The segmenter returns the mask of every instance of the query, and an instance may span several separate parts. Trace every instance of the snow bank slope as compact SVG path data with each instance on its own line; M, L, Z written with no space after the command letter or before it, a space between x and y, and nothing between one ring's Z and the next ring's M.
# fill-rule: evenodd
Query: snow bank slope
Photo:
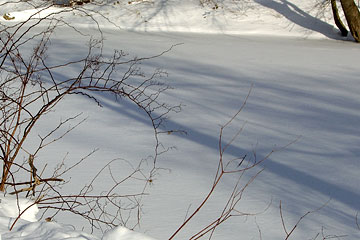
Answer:
M27 199L19 198L19 199L9 196L5 197L1 196L0 199L0 240L10 239L13 240L32 240L36 239L41 240L59 240L63 239L80 240L99 240L99 238L90 234L75 230L73 226L69 225L63 225L53 222L44 222L46 221L38 222L36 219L36 215L39 211L36 205L33 205L33 202ZM155 240L154 239L120 226L105 233L101 239L104 240ZM25 210L27 209L18 221L12 231L8 231L21 211Z
M24 223L13 230L13 231L2 234L2 239L25 240L41 239L56 240L64 239L81 240L98 240L98 238L89 234L84 233L79 231L75 231L71 226L66 226L51 222L36 222L32 223Z
M0 15L8 14L12 22L21 21L32 15L36 16L48 14L52 12L66 11L61 16L74 24L90 27L94 27L93 20L84 18L85 13L90 14L97 19L102 27L109 28L117 28L125 30L146 31L177 32L210 33L253 35L290 36L319 38L340 38L338 30L334 27L330 7L319 4L320 1L305 1L293 0L287 1L259 0L243 1L225 0L215 4L210 1L186 0L182 1L174 0L134 0L130 1L126 0L95 1L95 4L85 4L76 13L68 12L68 8L53 7L44 9L41 14L37 14L32 5L22 4L5 4L0 11ZM37 0L38 5L44 7L44 2ZM1 17L2 22L6 21ZM6 2L1 0L0 3Z

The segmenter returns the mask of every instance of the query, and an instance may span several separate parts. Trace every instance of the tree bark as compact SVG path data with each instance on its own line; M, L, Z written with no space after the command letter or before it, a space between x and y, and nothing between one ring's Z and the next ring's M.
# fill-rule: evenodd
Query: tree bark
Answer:
M347 23L349 27L350 31L356 42L360 42L360 14L359 10L354 1L355 0L340 0L345 16Z
M337 27L338 27L341 32L342 36L347 36L348 32L348 31L342 21L339 15L338 9L337 7L336 0L331 0L331 5L334 18L335 23Z

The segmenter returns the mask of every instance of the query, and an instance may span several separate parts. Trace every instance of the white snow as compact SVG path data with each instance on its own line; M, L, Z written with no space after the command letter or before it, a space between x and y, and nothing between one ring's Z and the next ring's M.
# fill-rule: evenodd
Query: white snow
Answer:
M214 10L211 1L202 1L205 5L200 5L200 0L189 0L183 1L173 0L121 1L95 1L96 5L84 5L82 9L86 9L98 22L102 28L116 28L124 30L152 32L179 32L254 35L277 36L291 36L313 38L339 38L337 30L334 26L329 6L325 7L318 7L322 0L308 1L293 0L289 1L261 0L251 0L247 1L229 0L219 1L218 8ZM33 18L45 16L54 12L61 13L62 18L67 19L79 26L95 28L93 20L88 18L84 18L84 11L75 11L69 14L70 8L48 7L43 7L44 1L35 1L40 7L35 10L31 4L6 4L0 11L1 16L7 14L13 18L12 22L22 21L32 16ZM6 21L1 17L2 22Z
M37 207L31 200L27 199L20 198L18 199L14 197L7 196L7 197L0 196L0 215L7 217L11 217L14 218L18 217L21 212L21 219L27 220L28 221L33 222L37 221L36 215L39 211Z
M9 196L5 197L0 197L0 230L1 232L0 239L24 240L43 239L52 240L61 239L84 240L99 240L98 237L76 230L70 225L59 224L54 222L38 222L35 215L38 213L38 209L29 199L17 198ZM123 239L130 240L152 240L154 239L130 230L124 227L119 226L106 232L101 239L104 240L119 240ZM8 230L19 215L24 209L28 209L21 216L21 220L15 226L13 230L9 232Z
M52 222L38 221L36 205L25 212L13 230L7 231L21 209L26 208L32 202L7 196L0 198L0 221L1 239L65 239L144 240L168 238L184 220L188 210L193 211L208 191L214 176L218 159L218 142L219 126L224 123L238 110L252 85L252 92L244 110L225 133L228 140L246 121L245 129L226 154L227 159L255 152L259 159L272 150L297 140L285 149L274 153L264 164L265 170L245 192L239 207L239 211L262 214L231 219L216 231L213 239L225 240L234 239L283 239L285 235L279 212L280 199L286 227L290 230L302 215L323 206L320 210L309 215L297 226L292 239L312 239L319 233L325 236L347 236L339 239L360 239L360 234L355 217L360 210L359 162L360 124L359 46L351 41L351 37L342 38L334 26L329 7L325 11L314 6L321 1L305 0L276 0L222 1L233 7L213 10L211 5L201 6L197 0L171 0L127 1L119 0L106 5L84 5L99 21L105 37L105 53L120 48L135 56L153 56L175 44L182 43L165 55L143 63L143 70L150 71L159 66L169 73L169 83L175 89L165 93L164 99L171 104L184 104L183 110L177 114L171 114L167 123L168 127L187 131L187 135L173 134L163 137L162 143L177 147L159 158L158 165L164 169L155 179L144 202L142 221L136 232L120 226L107 232L90 234L87 223L69 215L59 216ZM104 107L100 109L85 98L77 96L64 101L39 132L51 126L61 118L82 112L88 117L87 121L61 141L51 146L39 156L43 162L50 161L59 162L68 151L70 161L75 161L95 148L101 149L88 159L92 167L80 167L72 178L75 183L85 183L107 162L116 158L138 161L152 154L153 144L152 130L145 118L134 108L126 102L115 103L103 96ZM222 209L233 186L234 178L225 178L215 196L203 210L175 239L188 239L217 216ZM67 29L54 34L49 51L49 62L67 61L83 54L87 50L84 42ZM0 17L1 24L14 24L31 16L38 17L34 8L25 2L1 6L0 16L7 14L15 19L9 20ZM98 33L93 22L78 11L74 13L62 12L61 16L90 35ZM118 177L127 172L121 162L112 169ZM40 14L48 14L65 10L58 7L49 7ZM81 186L68 184L64 190L76 193ZM100 14L111 20L111 25ZM69 69L69 75L77 69ZM43 1L33 1L40 5Z

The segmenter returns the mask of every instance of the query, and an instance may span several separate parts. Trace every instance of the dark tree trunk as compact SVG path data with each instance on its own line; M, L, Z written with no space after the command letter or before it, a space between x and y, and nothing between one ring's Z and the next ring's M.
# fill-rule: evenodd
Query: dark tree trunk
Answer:
M355 41L360 42L360 14L359 10L354 1L355 0L340 0L345 16L345 17L351 33L355 40Z
M337 27L338 27L341 32L342 36L347 36L348 32L348 31L342 21L339 15L338 9L337 7L336 0L331 0L331 5L334 18L335 23Z

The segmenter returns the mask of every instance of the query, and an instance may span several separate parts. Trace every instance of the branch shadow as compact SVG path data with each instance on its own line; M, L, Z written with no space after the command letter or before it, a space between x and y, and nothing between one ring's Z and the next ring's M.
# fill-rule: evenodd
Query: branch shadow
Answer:
M344 39L338 30L336 35L335 28L331 25L317 18L312 16L304 11L294 4L286 0L279 0L282 2L278 2L273 0L253 0L257 3L268 8L272 9L276 11L292 22L306 29L316 32L320 33L331 39L339 40Z
M148 31L149 29L149 24L147 24L159 15L163 16L162 23L164 25L166 25L169 21L169 14L172 10L170 6L169 8L168 1L169 0L161 0L159 1L152 2L150 3L146 2L138 3L134 9L136 10L134 10L137 14L138 20L134 21L134 22L130 29L136 29L140 27L144 29L141 30ZM144 11L145 12L144 17L142 13L142 12ZM146 4L151 4L151 6L150 7ZM129 13L125 12L124 11L124 15Z

